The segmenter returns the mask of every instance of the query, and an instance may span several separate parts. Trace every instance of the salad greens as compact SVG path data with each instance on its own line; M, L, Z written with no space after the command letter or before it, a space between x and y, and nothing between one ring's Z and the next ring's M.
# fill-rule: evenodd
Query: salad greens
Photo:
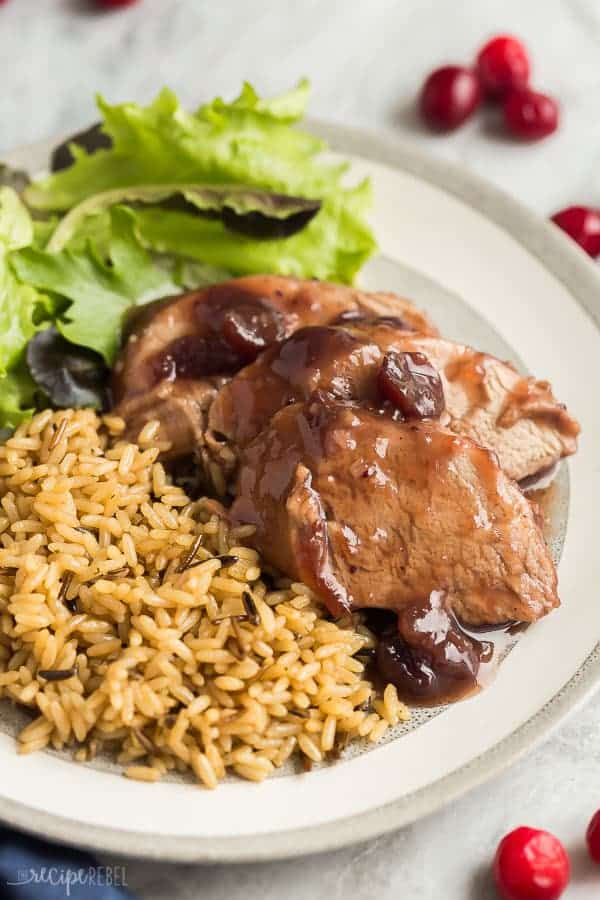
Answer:
M39 209L66 211L91 195L115 188L142 184L187 183L237 183L253 185L278 192L319 197L338 185L346 164L327 164L316 158L324 148L322 140L289 126L302 116L307 98L307 84L302 82L293 92L269 102L262 100L247 83L237 99L227 105L220 97L192 113L185 111L171 91L165 88L148 107L127 103L111 106L99 97L98 105L103 117L103 131L111 138L112 147L89 155L78 145L71 148L75 161L72 166L26 189L27 202Z
M52 253L29 246L13 256L13 264L18 277L23 281L62 296L72 302L57 322L58 330L71 342L94 350L101 354L109 365L113 362L121 340L121 324L128 307L176 292L176 288L170 275L153 262L149 254L139 243L134 234L134 214L126 207L116 206L110 212L110 235L106 259L99 256L91 242L77 253L68 249L58 253Z
M14 189L4 185L0 190L0 428L12 429L32 413L35 385L22 361L22 355L27 342L36 332L36 320L45 308L46 300L33 287L19 282L12 271L9 260L11 252L29 244L33 237L33 226L28 212Z
M26 364L22 361L0 379L0 434L2 439L22 422L31 417L35 409L35 401L38 388L32 377Z
M275 219L274 230L284 221L301 217L300 229L322 208L320 201L271 193L242 185L202 185L170 184L166 185L146 185L115 189L94 195L80 203L67 213L55 230L48 244L47 250L54 252L62 249L74 235L88 216L96 216L116 205L124 203L141 204L158 204L163 210L166 202L184 209L193 215L204 212L218 213L226 227L230 227L236 218L242 218L251 214L260 215L268 222ZM226 210L229 215L226 219L222 216Z
M370 183L346 184L347 164L323 159L324 142L295 126L305 111L309 88L305 80L290 92L270 100L262 99L248 83L232 103L218 98L193 112L184 111L174 94L165 88L148 107L129 102L112 106L99 97L103 122L93 128L94 142L80 136L54 151L52 175L27 184L23 174L1 168L0 174L0 252L0 427L14 427L36 402L36 384L48 395L48 379L28 368L27 344L37 333L52 327L52 341L38 341L40 360L55 360L73 344L72 359L78 360L79 347L102 355L101 366L113 364L118 349L124 315L132 305L235 275L268 272L350 283L377 246L365 216L371 201ZM86 376L91 362L84 356Z
M88 406L96 408L105 408L109 401L109 370L97 353L84 347L78 346L66 340L54 325L38 332L28 343L26 358L27 364L35 382L43 391L52 405L60 407L75 407Z

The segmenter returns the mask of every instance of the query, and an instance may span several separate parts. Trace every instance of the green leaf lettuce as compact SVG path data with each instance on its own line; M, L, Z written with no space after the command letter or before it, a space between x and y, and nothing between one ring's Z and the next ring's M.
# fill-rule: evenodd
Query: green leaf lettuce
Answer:
M30 417L34 411L37 388L25 364L22 362L11 371L4 375L0 380L0 440L6 431L10 432L22 422Z
M107 259L102 258L91 241L76 252L68 248L56 254L28 246L13 255L12 264L20 279L40 289L57 294L71 302L57 325L63 336L73 343L88 347L100 353L109 365L113 362L120 343L123 317L129 307L137 303L143 303L176 290L170 274L154 263L135 237L133 213L124 207L114 207L110 213L111 225Z
M302 81L292 92L268 101L260 98L249 84L245 84L239 96L230 104L219 98L191 113L184 110L173 93L165 88L147 108L129 102L112 106L99 97L98 105L104 117L103 128L113 145L89 155L80 147L70 145L76 161L68 168L29 186L24 194L29 204L41 210L68 211L95 195L120 189L166 185L244 185L296 197L320 200L323 207L305 229L290 237L268 242L231 234L220 221L203 221L191 214L148 208L138 211L137 230L149 248L223 267L236 274L262 271L350 282L375 249L375 242L365 217L372 198L367 183L348 186L345 182L347 164L323 160L324 141L293 126L304 113L309 85Z
M232 275L267 272L351 283L376 246L366 215L371 201L370 183L347 184L347 164L325 155L325 142L298 127L308 99L309 85L305 80L291 91L273 99L262 99L248 83L232 103L218 98L190 113L182 108L174 94L165 88L146 108L134 103L110 104L98 98L108 145L91 152L71 141L66 169L29 183L23 173L0 172L0 427L15 427L42 399L26 365L25 349L35 333L53 324L69 343L99 352L110 367L118 352L124 318L130 307L184 288L191 289Z
M27 342L37 329L36 322L45 307L46 298L41 297L31 285L22 283L15 275L10 262L12 251L25 246L33 239L33 227L31 218L26 208L12 187L0 187L0 377L5 376L8 370L19 362Z

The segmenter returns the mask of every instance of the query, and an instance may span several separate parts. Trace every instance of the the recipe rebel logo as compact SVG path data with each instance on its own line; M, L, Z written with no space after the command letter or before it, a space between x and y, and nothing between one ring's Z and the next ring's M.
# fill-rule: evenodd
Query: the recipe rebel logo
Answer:
M72 889L76 886L89 887L127 887L126 866L94 866L77 868L57 865L22 868L17 870L15 880L5 882L7 886L16 887L29 885L33 884L64 888L64 897L70 897Z

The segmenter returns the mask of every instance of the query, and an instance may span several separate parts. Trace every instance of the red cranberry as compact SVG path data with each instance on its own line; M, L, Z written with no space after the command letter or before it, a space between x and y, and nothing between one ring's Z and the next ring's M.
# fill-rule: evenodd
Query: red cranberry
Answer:
M525 140L539 140L553 133L557 129L559 122L559 108L557 102L550 97L541 93L526 89L512 92L504 102L503 112L507 128L515 135Z
M553 835L545 831L522 826L507 834L498 845L493 866L494 878L501 897L505 900L557 900L563 893L569 881L570 871L569 858L561 842Z
M523 44L516 38L506 35L502 35L492 38L480 51L477 58L477 70L483 90L487 96L494 98L503 98L512 90L526 88L530 72L530 65L527 52Z
M589 854L592 860L597 863L600 863L600 810L598 810L591 819L586 832L586 841Z
M419 99L419 106L422 117L431 128L438 131L449 131L457 128L474 112L480 102L480 87L475 73L470 69L463 67L450 65L437 69L429 75L424 84Z
M121 8L132 5L140 1L138 0L95 0L97 6L101 8L108 9L116 9Z
M590 207L578 206L574 206L563 209L552 216L552 221L557 225L585 250L592 257L600 256L600 212Z
M406 419L439 418L445 407L445 401L443 387L439 372L431 365L427 357L419 352L398 353L391 351L385 354L378 376L378 387L382 396L394 406L398 408Z

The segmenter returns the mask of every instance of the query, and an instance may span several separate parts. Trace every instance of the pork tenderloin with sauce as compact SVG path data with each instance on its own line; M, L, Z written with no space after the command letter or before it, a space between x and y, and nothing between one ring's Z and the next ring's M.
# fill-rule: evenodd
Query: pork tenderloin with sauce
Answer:
M283 339L304 325L332 322L344 315L393 315L401 318L407 328L435 335L437 331L429 319L406 300L389 293L369 293L345 286L272 275L257 275L235 279L196 291L160 300L139 309L128 324L124 346L113 372L112 389L116 413L126 419L126 437L135 437L146 419L149 402L146 395L157 390L161 395L161 438L185 454L194 451L194 445L185 436L202 434L206 424L204 416L186 422L181 415L185 412L194 417L198 407L192 404L172 415L167 411L170 393L157 386L182 379L193 394L206 391L215 378L227 378L252 361L270 345ZM179 388L173 394L179 404L184 390Z
M398 422L381 414L318 395L306 404L294 404L279 411L254 441L243 450L231 517L233 522L256 525L255 544L268 562L287 575L305 583L318 594L335 616L344 610L374 607L394 610L436 591L446 591L453 610L463 622L476 626L537 619L559 604L555 569L529 501L501 469L494 453L434 422Z
M290 403L304 401L318 388L344 399L349 399L371 408L390 410L378 390L378 374L386 353L423 353L441 376L445 401L442 423L497 453L501 466L510 477L520 480L546 469L576 450L577 423L554 397L549 383L522 376L509 364L466 346L437 337L413 334L381 321L348 323L344 328L325 326L300 329L282 343L270 348L253 363L240 371L219 393L210 409L209 430L227 439L234 452L253 440L278 409Z

